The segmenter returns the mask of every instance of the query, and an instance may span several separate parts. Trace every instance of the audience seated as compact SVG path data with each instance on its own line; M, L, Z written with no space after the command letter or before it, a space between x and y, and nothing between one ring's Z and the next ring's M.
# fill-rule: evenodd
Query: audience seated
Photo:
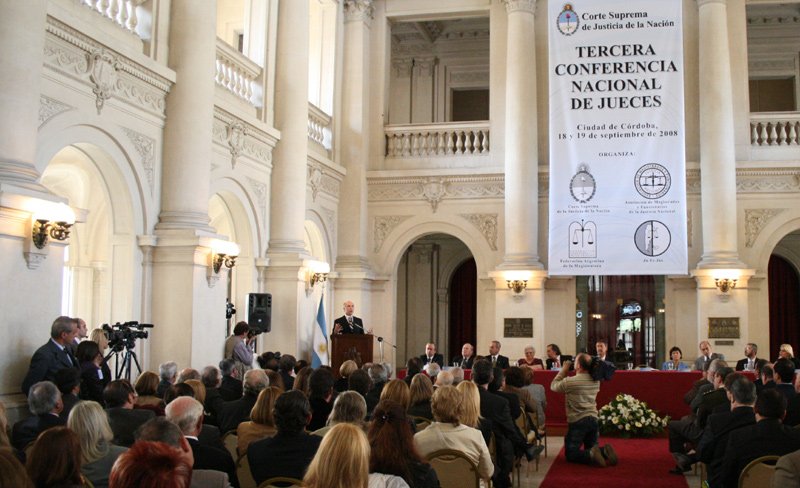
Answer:
M282 355L278 362L278 371L282 378L285 392L293 388L294 378L292 374L295 366L297 362L295 357L289 354Z
M416 417L421 417L430 420L434 419L431 409L431 400L433 393L433 386L430 378L423 374L418 374L413 377L409 390L410 396L408 411L408 415Z
M162 442L139 441L129 450L120 456L113 468L110 479L110 488L190 488L192 479L192 467L187 461L177 450Z
M241 422L250 420L250 413L261 391L269 385L269 381L264 371L257 369L246 371L245 375L242 394L240 398L233 401L227 401L220 405L217 418L220 432L225 433L235 430Z
M204 407L208 415L208 422L218 426L217 416L219 407L225 401L222 397L219 388L222 380L220 372L217 367L212 365L204 367L202 374L201 379L206 391Z
M167 405L177 398L185 396L194 397L194 390L189 384L183 383L177 383L167 388L164 394L163 402L165 406Z
M463 400L459 414L459 420L461 424L478 429L481 433L488 447L492 434L491 421L485 418L481 418L480 411L480 395L477 385L471 381L463 381L456 386L457 390L462 394Z
M34 488L34 485L28 476L24 466L19 460L9 446L0 446L0 488Z
M303 481L303 487L308 488L331 488L352 487L387 488L408 488L408 484L399 477L378 473L370 473L370 446L364 433L360 428L349 424L339 424L333 428L323 440L316 455L311 462Z
M58 426L45 431L38 437L31 450L26 462L26 470L32 482L37 488L56 487L86 487L81 471L81 450L78 435L66 427Z
M457 366L450 369L449 371L453 376L453 386L456 386L464 380L464 368Z
M177 363L170 361L159 365L159 373L160 381L157 388L156 397L163 398L167 389L176 382L177 376Z
M101 366L104 359L97 343L90 341L83 341L77 346L76 353L76 358L80 366L80 378L81 382L80 391L80 397L84 400L91 400L100 403L103 401L103 390L111 380L109 377L104 376Z
M207 469L221 471L227 473L232 485L238 486L235 463L230 453L225 449L202 444L197 440L203 425L203 405L195 399L190 397L179 397L166 406L166 418L176 424L188 441L191 447L194 459L193 467L199 469Z
M409 358L406 364L406 375L404 379L405 382L410 385L410 383L414 375L422 372L423 365L421 360L417 357ZM369 398L368 401L368 407L369 405ZM372 379L375 381L375 378Z
M800 449L800 431L782 424L782 419L785 415L786 403L785 397L775 390L771 389L763 392L758 397L755 404L756 424L740 428L730 433L723 460L722 467L723 481L721 486L725 488L737 488L740 474L746 465L756 458L767 455L776 455L781 456Z
M795 366L791 359L781 358L773 364L775 388L783 394L788 402L796 395L794 384Z
M541 427L546 423L545 411L547 402L546 401L546 393L543 385L535 384L534 381L534 370L529 368L522 368L523 376L523 388L531 394L532 398L536 400L537 404L537 425Z
M526 412L530 412L538 417L539 408L538 401L534 399L529 390L524 389L524 375L523 368L519 367L510 367L507 371L504 378L504 384L501 391L515 395L517 399L518 404L524 405Z
M309 366L309 362L303 359L299 359L301 360L297 360L295 365L293 369L294 373L295 378L299 372L303 369Z
M153 371L145 371L138 378L134 386L137 396L135 404L135 408L146 408L158 411L163 415L163 394L158 397L159 377Z
M406 414L406 407L395 401L382 398L373 413L373 417L368 430L368 437L371 448L370 459L370 472L389 474L401 477L412 488L435 488L440 485L435 471L420 455L414 443L412 426ZM405 383L399 380L392 381L398 381L405 387Z
M194 466L194 457L192 449L188 441L183 435L178 426L164 417L156 417L141 426L136 433L136 445L147 441L163 443L174 449L178 455L190 466ZM230 486L227 474L221 471L202 469L196 469L192 467L191 488L229 488Z
M298 371L295 377L293 386L293 390L301 391L304 395L309 396L309 380L310 376L314 370L310 366L306 366Z
M308 380L308 385L309 391L308 400L311 405L311 421L308 425L308 431L314 431L324 427L333 408L334 392L333 386L335 381L331 372L328 368L319 368L313 372Z
M274 416L278 432L275 436L252 442L248 448L247 455L252 475L257 484L274 477L288 477L301 479L305 471L318 449L322 438L318 436L306 434L305 429L311 417L311 410L309 401L301 391L292 390L279 396L275 403ZM336 469L344 469L344 466L336 466Z
M28 392L28 406L32 416L19 421L14 424L12 431L11 444L20 451L24 450L27 445L35 440L45 430L65 424L65 420L61 419L59 415L63 408L60 391L51 381L42 381L31 386Z
M791 453L781 456L775 465L775 469L772 481L772 488L796 487L800 485L800 449Z
M106 411L111 428L114 434L113 443L119 446L130 447L134 441L134 432L141 425L155 416L154 412L149 410L133 409L136 394L130 383L124 379L111 381L105 389L103 394L106 406Z
M493 369L492 381L488 384L488 391L503 398L508 402L509 410L512 419L518 418L522 412L519 399L515 394L505 392L502 388L505 384L505 379L504 370L498 366L494 366Z
M128 449L118 446L112 445L113 433L109 425L107 416L100 404L92 401L83 401L76 405L70 414L67 425L79 438L82 468L80 472L93 484L94 488L103 488L108 486L110 471L118 456Z
M340 365L339 372L339 377L336 381L334 385L334 389L338 392L348 391L349 376L355 371L359 370L358 366L356 362L352 360L346 360Z
M424 456L441 449L450 449L457 450L463 453L477 466L478 474L483 480L489 480L493 473L494 469L487 445L479 431L460 422L459 413L465 400L463 395L453 386L444 386L439 388L433 393L432 404L432 411L435 422L422 431L415 434L414 441L420 453Z
M441 371L436 377L436 381L434 387L447 386L453 386L453 380L454 382L453 374L449 371Z
M282 392L286 391L285 385L283 381L283 377L281 376L279 372L271 370L263 370L267 376L269 381L269 385L278 388Z
M386 383L386 384L382 390L380 397L380 401L389 400L399 403L403 407L406 412L410 405L410 390L406 383L403 380L395 379Z
M360 426L366 431L366 425L365 421L367 413L366 408L366 403L362 395L354 391L346 391L338 394L334 402L333 409L328 419L326 426L313 432L314 435L323 436L334 426L340 423L351 423Z
M768 363L763 365L760 370L756 372L757 378L755 382L758 395L764 389L773 388L775 387L774 376L773 363Z
M191 379L200 380L201 376L199 372L195 369L191 368L184 368L179 374L177 378L176 383L183 383Z
M437 363L427 363L423 369L424 373L428 375L432 382L435 382L438 375L441 371L441 366Z
M54 381L61 394L63 407L59 415L65 424L71 409L80 401L81 383L80 371L73 368L65 368L57 372Z
M238 376L239 372L236 366L236 362L231 358L220 360L219 367L222 376L221 383L219 387L219 391L220 395L224 401L235 401L242 397L243 391L243 383L240 377Z
M388 380L388 375L386 371L381 365L374 364L369 367L367 371L372 382L372 387L365 398L368 411L372 412L381 398L382 391ZM419 366L415 373L413 373L411 369L408 370L408 374L417 374L420 370ZM406 379L407 384L410 384L411 379L407 375ZM411 358L416 360L417 364L419 362L418 358ZM412 363L410 359L408 363Z
M274 420L273 411L277 398L283 393L278 387L270 386L260 392L256 402L251 411L250 420L239 424L236 431L238 442L237 451L240 456L246 453L250 443L274 435L277 431Z

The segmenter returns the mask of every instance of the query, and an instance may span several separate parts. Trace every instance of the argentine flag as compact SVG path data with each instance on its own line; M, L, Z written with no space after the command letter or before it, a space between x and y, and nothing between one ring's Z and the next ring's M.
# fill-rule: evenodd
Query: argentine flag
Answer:
M321 296L315 323L314 325L313 342L312 368L317 368L323 365L329 365L328 350L328 342L326 328L326 323L323 303L324 295Z

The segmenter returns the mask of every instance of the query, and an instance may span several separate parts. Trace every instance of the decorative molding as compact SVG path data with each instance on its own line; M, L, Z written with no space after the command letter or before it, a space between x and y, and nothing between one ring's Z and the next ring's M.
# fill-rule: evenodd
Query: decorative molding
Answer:
M344 0L343 9L344 10L345 22L361 21L367 23L369 23L373 17L374 8L373 4L373 0Z
M490 75L488 71L475 71L472 70L468 71L449 71L449 80L451 84L479 84L488 86L490 79Z
M765 208L763 209L745 209L745 232L746 240L745 247L752 248L761 231L772 218L785 211L786 209Z
M27 268L33 270L38 269L42 263L47 257L46 253L30 251L23 252L24 258L26 262Z
M320 191L329 195L338 201L340 193L340 179L336 177L321 164L309 162L307 169L307 178L312 194L312 201L315 202Z
M323 171L319 166L310 164L308 167L308 181L312 191L312 202L315 202L320 189L323 176Z
M323 215L325 223L328 227L328 237L330 240L331 249L335 254L336 246L337 233L336 218L336 212L335 210L320 206L320 210Z
M777 71L794 73L795 67L795 57L788 55L780 59L749 58L749 70L751 73L756 72L770 72Z
M214 119L212 129L212 141L226 148L232 154L231 167L235 166L240 156L245 156L271 168L272 152L277 142L277 138L255 126L215 106L214 113Z
M693 247L693 212L691 208L687 208L687 245L689 248Z
M115 94L118 80L118 75L121 65L117 57L105 50L101 49L97 49L88 54L88 69L89 81L94 85L92 90L96 98L96 106L98 115L100 115L105 102Z
M395 77L400 78L406 78L411 76L411 72L413 64L413 58L407 57L393 57L391 64L393 72Z
M243 151L245 139L247 135L247 128L241 121L236 120L227 125L227 142L231 155L231 169L235 167L237 158Z
M800 191L800 170L783 168L737 168L736 173L736 187L737 193L792 193ZM688 169L686 173L686 181L687 193L700 194L701 190L701 173L699 169Z
M53 117L63 112L73 109L75 108L57 100L40 94L39 121L40 126Z
M439 61L437 57L433 56L426 56L422 57L414 57L414 67L417 72L418 76L427 77L433 76L435 68Z
M535 15L536 7L536 0L502 0L506 8L507 13L511 13L520 11L523 12L528 12Z
M155 149L156 143L155 139L125 127L123 129L134 145L141 158L141 164L144 169L146 177L150 187L151 196L154 190L154 179Z
M266 223L267 197L267 185L264 183L256 179L248 177L247 180L251 188L253 193L257 198L258 208L260 211L262 224Z
M498 217L497 213L487 214L475 213L477 214L461 214L461 216L475 226L479 230L486 240L489 245L491 250L496 251L497 249L498 225Z
M502 199L504 195L504 176L500 174L488 174L484 175L457 175L437 177L368 177L368 201L408 201L421 200L428 201L434 209L443 199ZM443 190L441 194L437 195L436 189ZM440 184L443 188L437 188Z
M374 245L373 249L374 253L378 253L380 250L387 236L402 222L412 217L411 215L394 215L392 216L378 216L373 219L373 239Z

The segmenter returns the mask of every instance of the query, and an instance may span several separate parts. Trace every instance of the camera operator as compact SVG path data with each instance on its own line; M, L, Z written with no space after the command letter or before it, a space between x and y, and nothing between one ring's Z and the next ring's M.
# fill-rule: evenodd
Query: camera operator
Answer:
M236 363L236 367L240 373L239 377L243 378L245 372L251 369L254 356L254 345L255 335L249 334L249 327L247 322L241 321L235 325L232 335L227 338L225 344L225 358L232 358Z

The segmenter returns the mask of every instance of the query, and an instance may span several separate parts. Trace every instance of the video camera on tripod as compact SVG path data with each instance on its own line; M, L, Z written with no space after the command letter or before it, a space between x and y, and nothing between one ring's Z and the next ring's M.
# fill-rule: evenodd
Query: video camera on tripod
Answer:
M119 352L125 349L134 349L136 339L147 339L149 334L145 329L154 327L154 324L142 324L136 321L130 321L122 323L118 322L112 325L107 324L103 324L102 328L106 333L109 343L109 348L114 352Z

